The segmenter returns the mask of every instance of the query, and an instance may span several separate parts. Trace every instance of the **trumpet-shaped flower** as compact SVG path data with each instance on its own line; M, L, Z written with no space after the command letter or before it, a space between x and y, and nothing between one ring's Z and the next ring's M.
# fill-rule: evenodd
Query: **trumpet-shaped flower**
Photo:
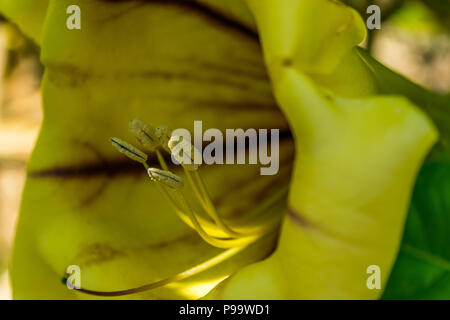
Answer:
M382 94L373 69L369 66L357 46L365 39L365 25L357 12L335 0L276 0L59 1L4 0L0 8L39 43L45 71L42 87L44 123L29 165L13 257L12 280L15 298L88 298L98 296L163 299L172 298L207 298L243 299L379 298L381 292L366 288L366 267L375 264L388 276L397 255L409 202L418 169L439 134L426 114L404 96ZM193 121L201 119L209 128L280 129L280 171L274 176L260 176L258 165L173 166L168 159L174 145L169 128L192 128ZM70 264L81 267L81 290L68 290L60 281ZM81 9L81 31L65 28L67 6L75 2ZM134 146L125 141L134 141L133 133L140 145Z

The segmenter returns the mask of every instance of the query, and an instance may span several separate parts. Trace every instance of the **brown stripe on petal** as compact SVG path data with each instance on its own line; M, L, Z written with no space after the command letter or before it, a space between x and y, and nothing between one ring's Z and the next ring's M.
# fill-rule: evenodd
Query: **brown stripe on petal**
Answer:
M76 164L64 166L58 166L47 169L31 171L28 175L32 178L86 178L98 176L109 176L111 177L126 174L145 174L145 170L141 166L130 160L123 159L125 160L111 160L105 163Z
M48 168L36 170L30 170L28 174L29 178L34 179L52 179L64 181L69 179L75 181L88 183L89 188L83 188L83 192L78 199L77 203L77 207L85 207L90 205L100 198L102 194L106 191L110 183L114 183L114 178L121 176L133 176L144 179L148 176L143 166L125 157L108 158L104 155L90 143L75 140L70 143L75 147L80 146L80 152L93 155L98 159L87 163L73 163L64 165L52 166ZM272 177L270 185L275 186L285 185L288 183L294 155L294 151L290 146L292 143L292 137L290 132L284 130L280 132L280 146L285 143L287 147L281 147L282 157L280 160L280 171L278 175ZM253 205L257 203L269 193L273 191L273 188L268 188L268 185L262 183L261 187L253 191L252 201L247 202ZM237 183L241 188L252 187L252 181L259 182L259 173L252 178L244 179L238 179ZM169 153L164 153L163 155L169 167L171 172L177 173L183 170L181 166L173 164ZM239 215L249 211L244 209L241 202L229 216ZM153 154L146 163L151 167L159 167L159 163ZM226 200L226 192L223 199L220 197L213 200L220 206ZM206 166L205 170L220 170L220 165ZM259 170L259 164L255 168ZM231 190L239 190L238 189L231 188ZM244 151L248 154L248 149ZM224 149L227 147L224 143Z
M217 71L221 72L222 74L226 74L231 76L244 77L250 78L255 80L270 81L266 70L263 63L255 65L256 70L251 70L242 68L243 63L238 67L234 67L230 65L225 65L217 63L205 61L198 61L192 58L190 62L200 68L205 69Z
M212 108L215 110L223 109L224 111L233 112L239 112L246 111L244 112L255 111L273 111L274 117L283 117L275 103L271 104L252 101L244 102L246 101L226 101L202 100L188 97L184 98L174 97L167 97L166 100L170 99L183 101L186 105L186 109L191 108L210 110Z
M95 243L84 246L80 249L73 261L84 267L101 264L112 261L116 259L126 257L125 253L107 244L101 243Z
M95 202L95 200L99 198L104 192L106 189L108 185L108 180L103 178L100 184L94 191L90 193L85 197L80 199L78 206L79 208L86 207Z
M223 86L233 88L244 91L249 91L257 93L265 93L268 91L264 89L258 90L248 83L242 81L238 78L232 79L224 77L222 74L214 76L203 76L199 74L190 73L186 72L172 72L155 70L151 70L145 71L140 72L129 72L121 74L116 73L115 78L121 77L134 78L132 77L147 79L145 78L152 79L177 80L182 80L196 82L202 84L206 84L211 85L211 84Z
M145 2L143 1L131 0L133 1L126 0L122 1L100 0L101 1L106 2L104 1L122 3L129 2L133 5L118 12L110 15L105 19L102 20L103 23L109 22L119 18L125 15L134 10L138 9L144 5L145 5Z
M136 79L174 81L172 80L185 81L189 81L205 85L212 85L228 87L244 91L248 91L260 94L265 94L268 90L254 88L251 84L245 83L238 78L232 79L228 79L220 75L214 76L206 76L189 72L164 71L159 70L126 71L106 72L96 73L91 70L90 71L71 65L59 63L58 64L47 62L48 74L49 79L54 85L73 87L85 85L87 81L97 81L105 79L112 79L116 81L127 81Z
M129 174L136 175L146 175L146 172L142 166L131 160L126 158L114 159L108 159L104 156L90 144L86 142L75 141L74 144L78 144L94 153L99 160L99 161L90 163L72 164L52 167L47 169L33 170L28 173L28 176L32 178L85 178L101 176L115 177L116 176ZM170 154L163 153L163 156L172 171L182 170L181 166L173 164ZM280 133L280 146L283 142L293 139L290 130L282 130ZM159 167L159 163L156 157L152 155L148 160L147 163L150 167ZM210 142L204 142L203 149L208 143ZM226 148L226 143L224 142L224 151ZM245 150L246 154L249 150Z
M242 24L238 21L232 17L222 12L217 11L215 8L206 5L195 0L138 0L141 2L158 4L162 5L177 6L183 9L200 14L212 21L216 23L229 29L235 30L242 34L247 36L255 40L259 41L259 37L257 32ZM137 0L100 0L103 2L116 3L134 2Z
M304 229L306 232L311 233L319 234L326 237L331 238L335 241L339 241L343 245L347 246L350 248L354 249L354 238L350 237L347 235L340 232L334 228L330 224L322 223L311 221L298 211L290 207L287 210L286 216L290 219L291 222L300 228Z
M198 235L198 234L193 231L190 232L185 234L183 234L173 239L160 241L162 242L153 243L146 245L146 249L154 251L155 250L165 250L170 247L177 244L184 244L182 245L190 244L194 246L204 242Z
M87 164L80 164L63 166L40 170L31 171L27 174L29 178L38 179L60 179L63 181L67 179L76 179L80 181L91 179L89 183L90 188L83 188L85 196L80 192L76 207L80 208L88 206L95 202L106 190L112 178L122 175L127 175L144 176L146 174L145 170L142 166L131 160L124 159L122 160L116 160ZM94 185L94 180L97 180Z
M184 8L203 15L204 17L209 18L212 22L216 22L217 24L225 27L228 29L234 30L254 40L259 41L259 37L257 32L240 23L236 20L231 17L224 14L218 11L211 7L194 0L144 0L151 3L159 3L171 5L177 5Z
M290 219L293 222L297 225L303 228L310 228L314 227L314 225L304 217L295 210L293 208L289 207L287 211L287 215Z
M150 250L153 252L156 250L166 250L171 247L181 244L184 246L190 245L194 247L204 242L194 231L190 231L190 232L177 236L171 239L161 240L163 241L143 245L145 246L131 247L117 249L108 244L102 243L94 243L83 246L79 249L73 261L82 266L86 267L100 264L110 262L117 259L124 258L129 258L137 253L134 251Z

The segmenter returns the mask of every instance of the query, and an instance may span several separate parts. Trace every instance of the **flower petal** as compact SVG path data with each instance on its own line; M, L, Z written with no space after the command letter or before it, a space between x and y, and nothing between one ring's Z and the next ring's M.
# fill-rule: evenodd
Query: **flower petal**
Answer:
M331 25L339 29L339 25L329 24L328 17L319 19L315 10L335 5L335 15L330 21L343 21L353 15L353 11L333 1L280 1L278 6L269 6L270 1L250 1L258 22L277 100L285 113L295 136L296 156L287 212L276 252L266 260L244 268L225 281L210 294L209 298L242 299L363 299L379 298L381 290L370 290L366 287L367 269L371 264L381 267L383 288L395 260L416 175L425 156L437 139L437 131L427 116L406 99L398 96L375 96L359 93L358 98L340 97L314 81L309 72L325 72L334 66L322 62L321 57L329 57L336 53L333 65L339 65L359 38L350 25L341 33L328 38ZM305 59L305 52L298 56L297 52L310 50L312 44L298 35L297 30L304 27L303 20L298 18L297 8L305 18L310 15L318 20L305 20L319 29L314 34L320 41L326 39L331 42L320 47L324 52L318 53L317 61ZM288 12L288 4L295 6ZM308 60L312 65L303 64Z
M66 8L72 1L50 1L42 42L42 59L46 69L43 84L44 121L39 138L28 167L28 178L24 192L13 260L12 276L15 298L71 298L75 296L59 282L69 264L80 265L82 272L82 286L90 289L108 291L129 288L156 281L189 268L217 254L218 250L207 245L178 219L142 169L116 152L109 144L110 135L133 140L127 129L130 119L140 118L152 124L192 129L194 120L203 120L203 128L278 128L288 133L288 125L274 101L256 37L246 28L219 17L198 4L185 4L178 1L126 2L82 1L82 30L65 29ZM292 139L287 135L282 144L284 170L277 176L259 177L259 166L210 166L202 172L213 199L225 217L242 218L269 194L288 181L292 158ZM274 237L261 241L230 261L186 282L152 291L138 296L148 298L193 298L201 296L218 281L240 267L263 257L273 250Z
M23 32L39 44L41 40L41 36L45 18L49 2L49 0L1 0L0 9L3 14L16 23L21 28Z

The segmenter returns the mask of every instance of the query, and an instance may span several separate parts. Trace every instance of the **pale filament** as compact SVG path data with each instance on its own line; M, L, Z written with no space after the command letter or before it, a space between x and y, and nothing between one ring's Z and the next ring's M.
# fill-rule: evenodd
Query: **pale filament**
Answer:
M180 219L196 231L203 240L214 247L226 249L221 253L202 263L170 277L142 286L130 289L105 292L80 288L76 290L82 293L99 296L121 296L141 293L192 277L234 256L244 250L250 245L276 228L279 224L279 219L274 218L273 215L268 216L264 224L250 228L244 232L236 231L226 224L217 212L205 185L198 171L198 166L183 166L186 177L197 201L212 221L203 218L189 203L182 189L184 185L181 178L171 172L160 150L167 151L170 155L171 150L166 141L156 134L153 128L139 119L134 119L129 126L139 142L155 153L162 170L149 167L146 154L135 147L117 138L112 138L111 142L116 149L130 158L143 164L150 177L167 198L170 204ZM260 214L287 194L287 186L275 194L249 214L250 218ZM209 233L220 230L224 236L214 236ZM157 127L163 129L162 132L168 132L168 127Z

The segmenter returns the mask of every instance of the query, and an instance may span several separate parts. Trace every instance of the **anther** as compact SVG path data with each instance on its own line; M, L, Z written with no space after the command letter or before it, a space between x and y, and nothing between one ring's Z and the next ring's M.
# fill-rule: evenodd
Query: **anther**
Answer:
M135 119L130 122L130 129L140 143L150 151L154 151L160 146L160 142L155 133L155 129L146 123L139 119Z
M121 153L132 159L145 165L148 158L148 156L143 152L137 148L130 144L118 138L110 138L110 140L113 146Z
M148 174L153 181L160 183L166 186L175 189L183 188L184 184L181 178L178 176L174 174L169 171L167 171L155 168L149 168L148 170Z
M168 148L168 144L172 134L172 131L167 126L161 125L162 126L158 126L155 131L155 134L159 141L161 145L167 149Z
M202 156L199 150L188 141L184 139L180 136L172 136L168 142L168 146L171 151L172 156L186 169L190 171L194 171L197 170L202 160Z

